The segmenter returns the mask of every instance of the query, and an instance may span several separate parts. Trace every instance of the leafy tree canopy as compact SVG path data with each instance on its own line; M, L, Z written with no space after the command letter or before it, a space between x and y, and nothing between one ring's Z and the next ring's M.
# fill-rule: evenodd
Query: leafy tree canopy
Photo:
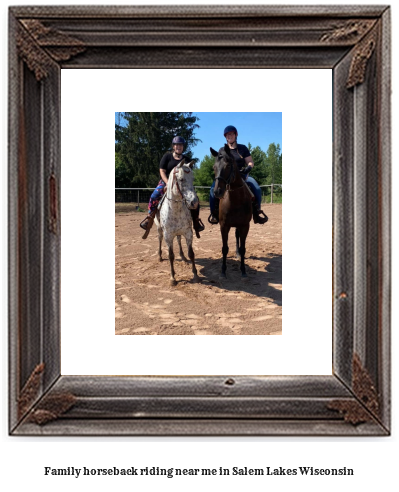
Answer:
M250 174L260 185L273 184L271 183L282 184L282 158L281 149L279 144L271 143L265 153L259 146L253 147L249 142L248 147L254 163L254 167ZM214 162L214 157L210 155L206 155L201 162L199 168L194 171L194 182L196 186L211 186L215 177L213 168Z
M250 174L259 184L263 184L267 176L267 167L266 158L267 158L266 154L259 146L253 147L248 142L248 148L251 154L254 163L254 167Z
M213 156L207 154L200 163L200 167L194 170L194 182L196 186L211 186L215 177L213 168L215 160Z
M195 130L200 126L196 123L199 119L191 113L143 112L122 112L118 114L119 120L115 127L115 175L116 187L154 187L159 180L159 164L162 157L167 151L172 149L171 143L174 136L178 135L183 137L187 143L183 152L192 160L192 149L199 140L195 136Z
M273 183L278 184L282 184L282 158L281 149L279 144L271 143L268 148L266 153L267 173L267 180L264 184L271 184Z

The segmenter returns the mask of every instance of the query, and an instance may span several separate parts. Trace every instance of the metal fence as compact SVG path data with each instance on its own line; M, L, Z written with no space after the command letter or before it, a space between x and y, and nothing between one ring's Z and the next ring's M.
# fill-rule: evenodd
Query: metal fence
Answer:
M136 209L147 210L149 200L151 195L155 188L115 188L115 201L116 209L120 210L120 211L132 209L132 207ZM260 186L262 193L262 203L282 203L282 184L273 184L271 185L264 185ZM201 205L205 206L209 204L209 195L211 186L195 186L195 189L200 201Z
M282 184L272 184L270 185L261 185L260 187L262 191L262 203L282 203Z
M155 188L115 188L115 204L134 204L138 207L146 209L151 195Z

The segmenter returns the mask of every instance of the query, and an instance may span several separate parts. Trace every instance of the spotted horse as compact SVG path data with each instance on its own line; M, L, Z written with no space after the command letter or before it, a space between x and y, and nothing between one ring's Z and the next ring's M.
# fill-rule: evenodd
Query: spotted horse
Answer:
M168 250L171 273L171 286L178 285L175 278L173 242L176 236L180 247L180 256L185 260L181 247L181 236L184 236L187 244L189 258L192 264L193 282L200 282L195 265L195 257L192 245L193 237L191 209L196 209L199 205L199 201L194 189L192 168L194 164L194 160L188 164L181 163L173 169L170 175L164 199L161 208L157 212L155 218L155 223L157 226L159 242L159 251L158 249L159 260L162 261L162 252L161 247L163 238L168 246Z

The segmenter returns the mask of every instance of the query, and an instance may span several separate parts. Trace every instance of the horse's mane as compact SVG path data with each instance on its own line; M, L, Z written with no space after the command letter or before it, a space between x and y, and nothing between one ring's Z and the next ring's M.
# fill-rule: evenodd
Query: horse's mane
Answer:
M170 172L168 184L167 189L167 196L171 197L173 195L172 191L175 180L174 173L174 169L176 168L173 168L171 172Z
M177 175L175 175L175 171L177 166L175 166L170 173L169 178L170 186L167 187L167 193L169 196L169 197L173 195L173 187L177 178ZM183 166L185 163L185 156L183 159Z
M218 151L223 153L232 163L234 171L234 178L233 182L237 180L238 178L242 180L243 181L242 177L240 173L240 170L236 161L232 155L226 151L225 147L223 147Z

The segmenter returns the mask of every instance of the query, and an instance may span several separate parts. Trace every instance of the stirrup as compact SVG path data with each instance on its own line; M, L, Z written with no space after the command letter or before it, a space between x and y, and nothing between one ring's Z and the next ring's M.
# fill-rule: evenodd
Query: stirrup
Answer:
M213 225L218 224L219 222L219 220L211 213L209 217L208 218L208 222Z
M268 220L268 218L262 210L258 210L257 212L258 216L258 223L263 224L267 222ZM263 218L259 216L262 214L263 216Z
M148 216L143 219L140 223L141 224L139 224L142 229L147 230L149 219L150 221L151 216L148 215Z
M199 217L195 219L193 219L193 225L196 236L199 240L200 237L200 235L199 233L203 231L205 228L200 218Z
M201 219L198 216L196 223L197 221L197 227L199 232L201 232L205 230L205 227Z
M147 238L152 227L154 221L154 217L152 215L148 215L140 224L140 227L145 230L145 232L142 237L142 239L146 239Z
M142 239L146 239L148 237L150 230L149 228L148 230L146 230L142 237Z

